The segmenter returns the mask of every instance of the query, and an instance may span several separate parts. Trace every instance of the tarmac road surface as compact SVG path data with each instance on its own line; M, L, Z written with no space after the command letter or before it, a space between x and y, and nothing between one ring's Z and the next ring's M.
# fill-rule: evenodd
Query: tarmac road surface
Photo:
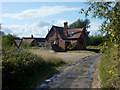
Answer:
M82 58L82 60L79 60L66 66L60 70L56 73L54 74L49 78L43 81L43 83L37 85L34 89L35 90L41 89L44 88L44 89L49 88L90 88L92 83L93 78L93 74L97 63L100 59L103 56L99 54L93 54L93 55L85 57L86 58Z

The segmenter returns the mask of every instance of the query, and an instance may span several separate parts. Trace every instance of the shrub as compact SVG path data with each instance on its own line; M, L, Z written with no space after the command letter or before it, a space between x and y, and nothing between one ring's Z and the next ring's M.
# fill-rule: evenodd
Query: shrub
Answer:
M29 49L31 46L31 44L23 41L21 45L21 47L25 49Z
M75 49L76 45L76 42L69 42L67 46L67 50L70 50Z
M57 66L55 67L57 67L63 64L64 64L62 60L60 59L54 58L48 59L50 60L45 60L41 57L38 57L37 55L30 53L26 51L24 51L21 53L16 52L16 50L14 49L10 49L8 50L2 49L2 70L3 74L2 72L3 82L3 88L5 89L7 88L8 90L11 89L18 87L22 86L21 85L21 83L23 83L26 78L29 78L36 73L38 73L38 72L42 74L43 72L44 70L44 72L49 70L49 68Z
M15 45L14 40L14 39L19 38L10 34L9 34L5 36L2 36L2 47L5 48L10 48L10 47Z
M9 34L10 35L4 36L3 35L2 47L3 45L2 50L2 79L3 83L2 81L3 90L11 90L15 89L16 90L20 89L21 90L22 87L22 90L31 77L32 77L32 80L35 74L36 76L39 72L40 75L45 75L50 73L48 72L51 72L57 69L54 68L57 67L58 67L64 64L64 62L60 59L56 58L52 57L54 58L50 58L47 60L45 60L40 56L35 55L37 54L29 53L29 51L25 49L24 48L26 48L30 45L27 43L23 43L20 48L23 48L23 52L19 52L17 48L15 48L14 39L19 37L17 37L13 36ZM38 77L39 79L43 77L44 76L40 76ZM32 82L28 82L29 83L34 83ZM0 57L1 59L1 55Z
M15 52L14 48L13 50L2 50L2 55L3 53L2 60L2 68L3 74L2 72L3 76L3 87L6 86L4 87L8 86L9 88L11 87L13 88L11 84L11 83L15 85L15 86L13 87L18 86L23 79L29 75L30 76L34 73L38 71L41 67L42 69L41 65L42 67L43 63L46 63L42 58L38 57L37 56L30 53L23 51L25 52L19 53Z
M118 54L118 48L113 44L111 44L106 50L103 57L102 58L99 65L100 74L101 82L101 87L104 88L120 88L120 76L118 74L119 70L120 71L119 67L120 63L120 58Z

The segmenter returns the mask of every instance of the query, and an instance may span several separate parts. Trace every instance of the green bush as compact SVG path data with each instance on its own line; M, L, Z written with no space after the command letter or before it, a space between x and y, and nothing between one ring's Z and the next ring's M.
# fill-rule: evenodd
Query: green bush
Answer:
M20 48L21 47L25 49L29 49L31 46L31 44L26 42L22 41Z
M14 36L10 34L9 34L5 36L2 36L2 48L10 48L11 46L15 46L14 38L15 40L17 38L18 40L19 37Z
M12 88L19 85L26 77L30 76L38 71L43 67L40 66L45 65L46 62L45 61L44 62L42 58L38 57L37 56L30 53L26 52L25 51L21 53L15 52L14 48L13 50L4 50L3 48L2 52L3 56L2 57L2 70L3 74L2 72L3 77L2 75L3 79L3 87L7 87L6 86L10 88L10 87ZM12 83L13 85L10 84Z
M48 60L44 60L41 56L37 56L36 54L29 53L29 51L25 49L30 46L28 45L30 44L22 42L24 43L20 46L20 50L22 48L23 49L22 52L19 52L19 49L16 48L14 43L14 39L19 37L17 37L13 36L9 34L10 35L4 36L3 35L2 46L3 46L2 49L2 82L3 90L14 90L12 89L18 90L18 89L20 90L27 86L27 85L31 84L36 81L36 80L41 78L45 75L50 74L48 73L52 72L56 70L56 67L58 67L64 64L65 64L61 59L55 58L49 58ZM34 78L37 76L39 78Z
M2 72L3 82L3 88L7 88L8 90L11 89L21 86L20 84L27 78L30 77L36 73L40 72L41 74L46 71L48 71L47 69L51 68L52 67L58 67L64 64L64 63L61 59L55 58L50 58L49 60L45 60L42 58L37 56L37 55L29 53L25 51L24 51L21 53L16 52L16 50L15 49L11 49L7 50L3 49L2 52L3 56L2 57L2 68L3 74Z
M106 49L106 50L100 62L99 67L100 73L101 83L101 87L104 88L120 88L120 76L118 76L118 72L120 71L119 69L120 57L118 55L118 48L114 46L116 45L112 44Z
M76 45L76 43L74 42L69 42L67 45L67 50L71 50L75 49Z

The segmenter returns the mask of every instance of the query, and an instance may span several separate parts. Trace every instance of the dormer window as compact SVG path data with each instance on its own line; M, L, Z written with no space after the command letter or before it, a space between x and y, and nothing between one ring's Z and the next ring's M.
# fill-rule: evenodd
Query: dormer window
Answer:
M75 32L71 32L70 37L72 37L74 33Z

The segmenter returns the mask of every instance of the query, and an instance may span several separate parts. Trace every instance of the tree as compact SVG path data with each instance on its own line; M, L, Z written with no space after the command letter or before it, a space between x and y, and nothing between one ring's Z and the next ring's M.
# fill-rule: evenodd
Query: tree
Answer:
M120 37L119 39L120 35L120 7L119 9L120 3L116 2L88 2L87 4L91 5L90 6L87 10L82 9L81 12L82 13L84 12L86 17L87 15L88 17L88 12L93 11L93 17L96 18L104 18L104 21L101 27L102 27L101 30L102 34L105 34L105 40L106 42L103 44L109 46L109 45L111 42L116 44L120 44Z
M104 61L108 60L107 61L112 63L112 66L109 67L112 67L112 70L109 70L109 72L111 76L112 77L106 78L110 84L108 85L109 89L110 87L115 88L120 88L120 52L119 54L120 50L120 2L95 2L92 0L91 1L86 4L88 4L91 6L86 10L82 9L81 12L82 13L84 12L86 17L87 15L88 17L88 12L93 11L93 17L96 18L104 18L104 21L101 26L101 30L102 34L106 35L104 36L105 42L103 44L103 49L105 52L103 60ZM108 68L104 68L102 67L102 68L104 72L102 73L107 73L106 70ZM101 0L104 1L106 0ZM111 84L110 82L111 79ZM105 77L104 75L103 77ZM102 66L102 63L101 65Z
M102 42L103 38L101 35L92 36L94 35L90 36L88 41L87 45L93 46L97 46L101 44L103 41Z
M10 34L9 34L5 36L2 36L2 46L3 48L7 48L11 47L14 43L14 39L19 38Z
M87 39L88 39L88 36L90 32L86 30L90 27L89 23L90 25L90 21L88 19L82 20L83 19L79 19L68 26L70 27L68 28L84 28L84 31L82 32L84 32Z

